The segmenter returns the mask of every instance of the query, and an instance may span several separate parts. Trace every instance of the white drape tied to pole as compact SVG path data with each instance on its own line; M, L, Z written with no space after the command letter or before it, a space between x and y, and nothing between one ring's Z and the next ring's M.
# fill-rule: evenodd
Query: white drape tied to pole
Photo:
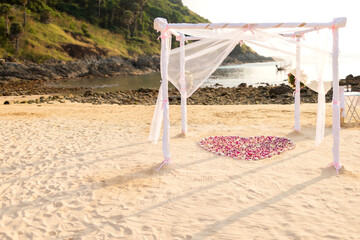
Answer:
M344 90L344 86L340 86L342 87L339 87L339 91L340 97L339 95L340 101L340 109L342 110L341 115L342 118L345 118L345 114L346 116L345 111L346 113L345 104L345 99Z
M317 146L321 143L324 138L325 134L325 119L326 115L325 106L326 99L325 98L325 93L326 95L325 88L323 78L324 69L325 65L325 50L322 49L322 47L327 45L327 39L325 39L325 42L320 42L318 38L317 41L317 49L322 50L318 52L315 57L316 57L316 67L318 79L317 83L318 101L317 115L316 136L316 146ZM330 89L330 85L328 88ZM319 45L322 44L322 46Z
M183 134L187 133L187 90L185 76L185 36L184 34L180 34L180 40L179 38L180 44L180 51L181 49L180 56L180 60L179 58L180 64L180 77L179 81L180 83L181 103L181 122L182 132Z
M301 64L300 59L301 59L300 52L301 54L300 43L300 39L301 38L297 37L296 41L296 79L295 86L296 88L294 96L295 98L295 120L295 124L294 128L296 131L300 131L301 127L300 126L300 85L301 77L300 68Z
M161 83L162 91L162 98L161 103L162 101L163 119L164 119L163 126L163 149L164 163L169 164L171 156L170 155L170 127L169 112L168 89L168 71L169 51L171 48L171 36L166 27L166 29L161 32L162 55L161 56L161 69L162 85Z
M325 108L325 94L324 85L322 79L320 79L318 85L318 91L317 89L318 95L317 114L316 134L316 138L315 143L316 141L316 146L320 145L320 144L324 138L325 132L325 113L326 115Z
M239 42L239 40L244 31L241 31L231 39L229 33L228 33L221 37L218 32L215 35L220 36L215 39L203 39L185 46L184 45L185 50L183 53L181 48L177 48L169 51L169 55L165 55L169 60L168 65L165 66L162 60L161 67L162 80L165 73L163 70L166 66L168 70L167 76L169 80L180 92L182 96L182 101L186 101L186 98L190 97L202 84L203 82L207 80ZM161 116L163 111L161 107L163 103L164 98L161 99L158 97L155 109L150 132L149 140L156 144L160 135L162 117ZM180 68L181 64L184 64L184 70L181 74ZM180 63L182 53L184 56L184 63ZM234 30L230 33L234 35ZM160 89L164 89L163 84Z
M220 65L233 49L239 42L243 32L235 31L231 31L231 37L229 33L220 34L219 30L211 33L215 38L202 38L201 40L188 44L184 47L186 51L183 51L182 47L171 50L169 62L169 81L181 92L186 92L186 96L189 97L203 84ZM184 64L185 68L184 76L182 76L179 67ZM181 55L184 54L184 63L181 63ZM181 80L185 79L185 86L181 82ZM204 34L206 37L208 34Z
M152 122L150 130L150 132L148 140L154 143L157 143L160 135L161 128L163 117L162 98L162 84L159 89L157 100L154 113L153 115Z
M163 151L164 161L160 168L165 164L170 163L170 145L169 147L170 139L170 128L169 113L168 90L168 65L170 53L171 45L171 36L166 19L157 19L154 23L155 29L161 32L161 57L160 66L162 83L160 88L156 106L154 114L150 133L149 138L150 141L157 142L158 138L160 134L161 122L161 114L162 112L163 126Z

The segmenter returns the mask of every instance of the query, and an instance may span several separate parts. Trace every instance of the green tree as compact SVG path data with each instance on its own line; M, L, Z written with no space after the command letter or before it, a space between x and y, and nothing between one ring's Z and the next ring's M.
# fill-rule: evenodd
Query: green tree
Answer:
M125 26L127 26L127 30L131 29L130 28L130 26L133 20L133 12L129 10L126 10L123 12L122 21Z
M28 0L19 0L19 1L23 7L24 12L23 13L23 27L25 27L27 23L26 8L26 6L28 2Z
M98 18L100 18L101 8L101 6L102 0L98 0Z
M115 16L116 11L118 11L118 1L116 0L110 0L108 6L109 13L108 14L107 26L110 26L110 28L113 28L114 24Z
M143 16L144 6L146 5L147 1L148 0L138 0L138 4L140 5L140 21L141 25L143 21Z
M40 17L40 21L43 23L48 24L50 24L52 16L51 11L50 9L44 9L41 13Z
M136 35L137 29L138 18L140 11L140 6L137 2L133 3L132 8L134 16L133 19L134 19L133 23L134 23L132 34L132 36Z
M10 4L0 4L0 15L4 16L5 22L5 34L8 34L9 32L9 26L8 28L9 20L9 16L11 13L12 8Z
M23 34L23 29L19 23L12 23L10 29L10 38L13 40L15 40L16 46L16 53L18 53L19 47L19 42L20 38Z

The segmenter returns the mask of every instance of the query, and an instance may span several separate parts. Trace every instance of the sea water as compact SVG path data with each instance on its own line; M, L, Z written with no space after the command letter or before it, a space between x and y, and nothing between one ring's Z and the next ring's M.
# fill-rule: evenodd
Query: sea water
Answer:
M237 65L221 66L214 72L210 78L203 83L202 87L210 87L219 84L225 87L235 87L242 83L246 83L248 85L256 86L269 84L270 85L278 85L283 83L287 84L287 76L289 69L285 71L278 71L276 65L281 66L281 63L275 62L266 62L264 63L250 63ZM59 87L83 87L92 88L94 91L107 92L130 89L149 88L159 88L161 78L159 73L153 73L139 76L122 76L103 78L105 77L97 78L71 79L62 81L58 81L51 85ZM360 57L356 55L353 56L350 55L342 57L339 61L339 76L341 80L351 73L355 76L360 75ZM332 74L330 69L327 75Z

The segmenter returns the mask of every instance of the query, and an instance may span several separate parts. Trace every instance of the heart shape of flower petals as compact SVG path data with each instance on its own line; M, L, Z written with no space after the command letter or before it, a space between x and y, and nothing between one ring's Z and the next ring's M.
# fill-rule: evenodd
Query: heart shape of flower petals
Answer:
M238 159L249 160L257 160L266 158L270 158L271 156L278 155L283 152L289 150L293 149L295 145L291 140L283 137L269 136L257 136L253 137L245 138L238 136L213 136L206 138L202 139L199 143L200 147L208 151L222 156L226 156Z

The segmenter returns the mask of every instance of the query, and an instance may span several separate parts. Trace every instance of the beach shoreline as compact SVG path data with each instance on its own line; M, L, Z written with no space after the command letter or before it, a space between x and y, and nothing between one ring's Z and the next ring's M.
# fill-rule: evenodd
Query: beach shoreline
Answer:
M360 181L359 152L355 150L360 148L360 126L355 124L342 128L340 136L340 159L346 170L338 175L332 167L327 167L332 161L332 144L331 127L332 117L331 104L326 104L326 118L325 139L319 147L315 148L316 104L301 104L301 133L293 132L294 114L294 105L218 105L208 106L194 105L188 106L188 133L185 138L180 138L180 106L170 106L170 147L172 163L162 168L159 172L154 171L163 160L161 142L155 145L147 142L154 106L138 105L100 105L55 102L51 104L29 104L0 105L0 132L2 143L0 154L1 185L0 190L0 235L6 238L61 239L153 239L287 239L291 238L308 239L356 239L360 232L358 207L360 203ZM215 155L200 148L197 144L203 137L237 135L244 137L263 135L288 137L296 144L295 148L278 156L257 161L244 161Z
M186 100L188 105L212 105L267 104L290 104L294 103L294 89L286 84L274 86L262 86L254 87L241 84L237 87L228 88L220 87L208 87L200 88ZM97 105L107 104L128 105L155 105L158 95L158 89L153 89L141 88L136 90L123 90L112 92L99 92L90 90L86 90L83 94L60 93L56 94L51 94L45 90L43 95L39 94L37 90L34 92L29 91L26 95L16 93L14 97L8 96L7 98L9 103L21 104L26 103L34 104L58 101L62 102L67 101L81 103L89 103ZM317 93L308 88L301 88L301 103L317 103ZM181 96L178 90L174 88L170 88L168 93L170 105L179 105L181 101ZM326 95L326 101L331 103L332 97L332 91L330 90ZM28 96L33 96L28 100L26 100ZM5 101L0 101L1 105ZM28 94L30 93L35 93L35 95Z
M107 104L128 105L136 104L137 105L155 105L159 89L147 88L141 88L134 90L121 90L109 92L104 92L94 89L83 87L56 86L56 82L50 82L38 80L24 81L10 81L0 82L1 89L0 96L9 96L9 99L18 99L9 101L7 103L39 103L57 101L63 102L67 100L71 102L85 103L89 103L97 105ZM220 84L210 87L201 87L190 96L187 101L187 105L221 105L274 104L294 104L294 87L290 87L288 84L272 85L267 84L258 86L253 86L243 83L235 87L224 87ZM345 90L360 91L360 76L355 76L349 75L347 78L340 81L340 85L344 86ZM316 92L304 86L300 91L300 101L303 103L316 103L318 96ZM181 98L179 91L170 87L169 90L169 103L172 105L179 105ZM332 88L326 95L326 102L332 102ZM38 98L31 97L30 101L23 100L28 96L38 96ZM2 105L5 101L0 102Z

